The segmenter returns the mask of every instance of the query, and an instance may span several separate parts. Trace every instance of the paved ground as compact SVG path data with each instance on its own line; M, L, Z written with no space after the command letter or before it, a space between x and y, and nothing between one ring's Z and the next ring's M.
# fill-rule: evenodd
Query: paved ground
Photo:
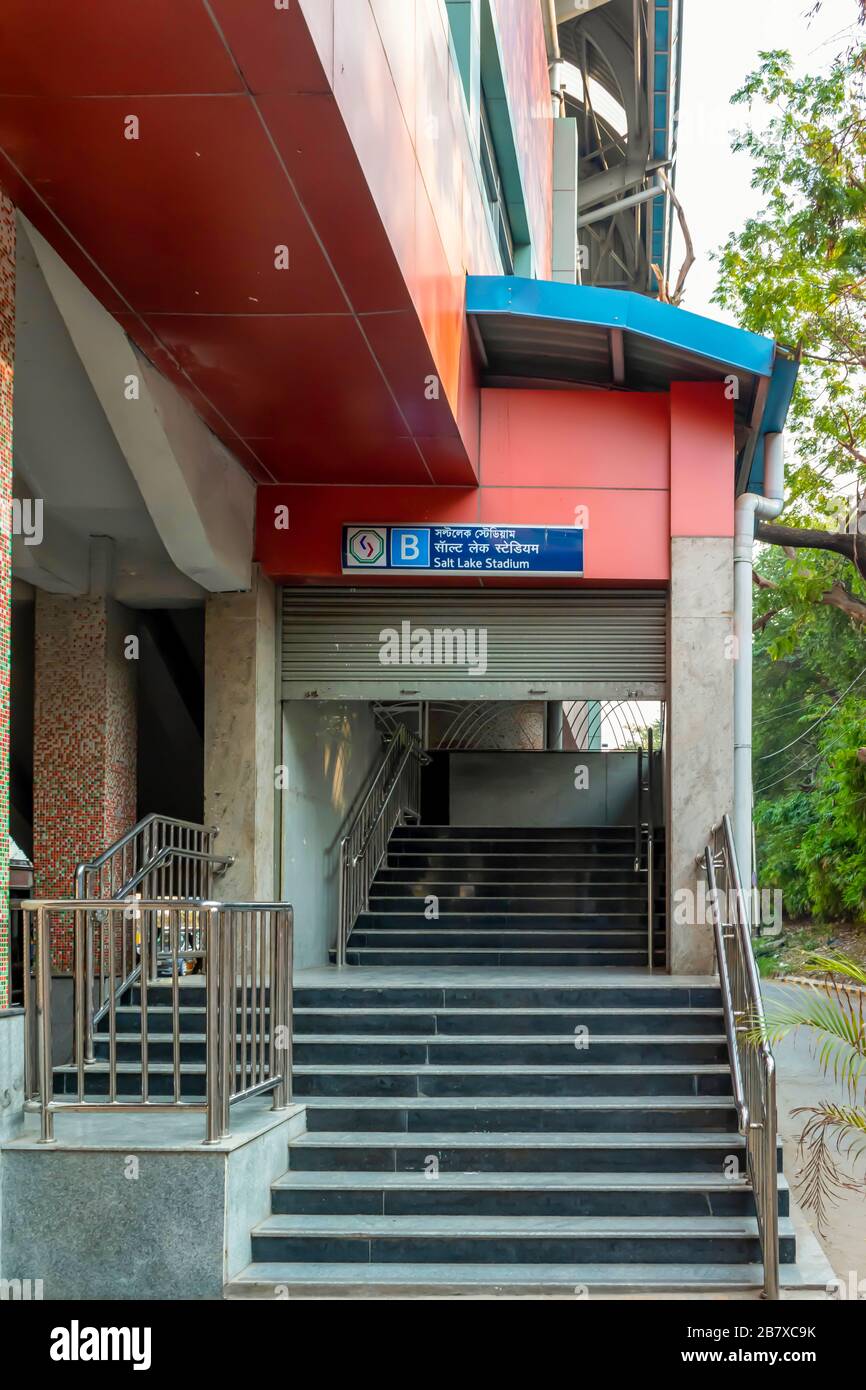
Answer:
M826 1080L815 1056L813 1044L803 1029L774 1048L777 1061L779 1126L783 1140L785 1172L796 1198L798 1168L797 1141L807 1117L791 1114L795 1109L832 1098L847 1101L848 1094L831 1080ZM817 1236L836 1274L844 1283L846 1292L851 1287L852 1271L855 1284L863 1280L862 1298L866 1298L866 1186L857 1191L844 1193L837 1206L829 1205L824 1230L818 1231L814 1212L805 1213L805 1218ZM807 992L806 988L765 985L767 998ZM846 1171L863 1176L864 1166L862 1162L855 1168L848 1164Z

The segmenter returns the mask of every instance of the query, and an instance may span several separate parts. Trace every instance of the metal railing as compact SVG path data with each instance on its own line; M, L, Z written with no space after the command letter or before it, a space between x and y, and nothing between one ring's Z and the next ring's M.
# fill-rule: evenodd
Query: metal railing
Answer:
M143 895L156 898L173 897L185 899L210 898L214 876L233 862L232 856L214 856L213 845L218 832L216 828L163 816L153 813L142 819L93 860L78 865L75 875L75 898L117 899L133 890L133 879L143 886Z
M381 762L340 846L338 930L337 934L336 957L338 966L345 966L349 937L359 914L368 909L370 885L385 856L390 836L397 826L420 816L420 769L427 758L422 752L418 738L400 724L387 745Z
M775 1062L768 1041L751 1041L756 1031L763 1033L764 1017L759 975L752 945L747 899L742 887L730 820L727 814L715 828L699 862L706 873L739 1132L745 1139L747 1169L754 1194L764 1270L764 1295L769 1299L779 1299L778 1199Z
M292 907L283 903L223 903L193 900L141 899L131 904L94 899L25 900L23 906L26 955L34 967L24 971L25 1013L25 1090L28 1106L41 1114L41 1142L53 1142L55 1114L64 1111L92 1112L193 1110L206 1112L206 1142L217 1142L229 1133L230 1106L247 1097L272 1091L275 1110L287 1107L292 1093ZM88 954L87 916L98 912L105 921L105 942L111 978L117 974L114 958L121 946L138 959L136 984L128 984L129 1000L140 1005L141 1026L138 1035L118 1028L118 1009L125 996L116 990L109 991L106 1011L92 1040L99 1056L87 1057L88 989L92 964ZM54 1017L51 964L51 927L71 916L73 923L73 1066L64 1077L74 1077L74 1093L55 1097L52 1040ZM204 1002L205 1033L203 1066L184 1056L198 1044L183 1033L183 1011L193 1005L196 993ZM151 1035L151 1010L168 993L169 1024ZM191 963L201 973L190 978L183 974Z
M142 819L92 861L79 864L75 874L75 900L99 900L100 906L84 913L85 950L88 964L85 987L88 1009L85 1025L85 1058L92 1061L94 1032L110 1001L138 978L141 965L126 933L120 931L109 954L104 902L137 898L168 901L211 900L214 879L233 863L233 857L213 854L213 845L218 829L154 814ZM155 924L154 951L158 952L162 926Z
M654 928L655 812L654 761L654 735L652 729L647 729L647 750L640 747L637 751L637 780L634 831L634 870L636 874L646 872L646 903L648 970L652 974L654 967ZM644 778L644 766L646 766L646 778ZM644 843L646 857L644 862Z

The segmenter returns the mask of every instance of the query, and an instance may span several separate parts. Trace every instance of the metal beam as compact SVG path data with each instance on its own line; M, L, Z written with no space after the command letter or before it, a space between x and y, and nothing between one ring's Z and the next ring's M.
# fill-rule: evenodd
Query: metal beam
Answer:
M626 379L625 362L624 335L622 329L610 329L609 338L612 380L616 386L624 386Z
M594 210L578 218L578 228L580 228L616 215L631 208L652 200L663 194L665 190L660 185L656 185L651 188L613 203Z

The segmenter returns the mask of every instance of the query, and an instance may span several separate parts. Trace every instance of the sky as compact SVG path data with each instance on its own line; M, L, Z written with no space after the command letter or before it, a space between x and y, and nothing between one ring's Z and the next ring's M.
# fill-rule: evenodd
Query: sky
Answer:
M820 14L810 21L806 18L814 0L685 0L683 82L681 95L677 189L687 217L697 260L689 275L682 307L723 319L731 317L710 302L718 274L709 256L760 207L760 196L750 188L751 167L747 156L730 152L730 131L745 124L748 108L730 105L730 97L757 63L760 49L789 48L800 71L822 69L844 45L844 36L852 32L857 10L856 0L826 0ZM671 275L674 284L684 257L679 237L674 245Z

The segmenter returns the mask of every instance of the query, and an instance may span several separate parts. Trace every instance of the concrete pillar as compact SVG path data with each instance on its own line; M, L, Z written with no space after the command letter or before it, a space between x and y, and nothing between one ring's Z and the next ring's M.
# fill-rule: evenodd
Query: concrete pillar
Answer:
M548 701L546 705L546 731L545 746L547 750L561 751L563 746L563 705L561 701Z
M275 771L277 764L277 607L275 586L256 567L251 591L210 596L207 601L205 632L205 822L219 827L218 851L236 856L236 861L224 877L217 880L215 895L221 899L240 901L270 901L277 896L275 868Z
M578 251L577 219L578 215L578 139L576 118L557 118L553 122L553 181L552 280L564 283L580 283L583 266Z
M15 213L12 203L0 192L0 516L3 522L0 532L0 1011L8 1006L10 958L8 900L9 882L8 844L9 808L9 726L10 690L11 577L12 426L15 326Z
M35 603L34 816L34 871L36 896L71 896L75 866L81 861L95 856L137 821L137 674L134 614L103 593L82 598L37 591ZM67 974L72 968L72 925L58 927L53 944L53 969Z
M666 746L670 967L673 974L713 973L715 967L712 933L699 895L696 856L702 854L713 824L732 807L733 789L733 477L734 455L733 408L721 387L675 383L671 395L671 583L669 621L669 701Z

